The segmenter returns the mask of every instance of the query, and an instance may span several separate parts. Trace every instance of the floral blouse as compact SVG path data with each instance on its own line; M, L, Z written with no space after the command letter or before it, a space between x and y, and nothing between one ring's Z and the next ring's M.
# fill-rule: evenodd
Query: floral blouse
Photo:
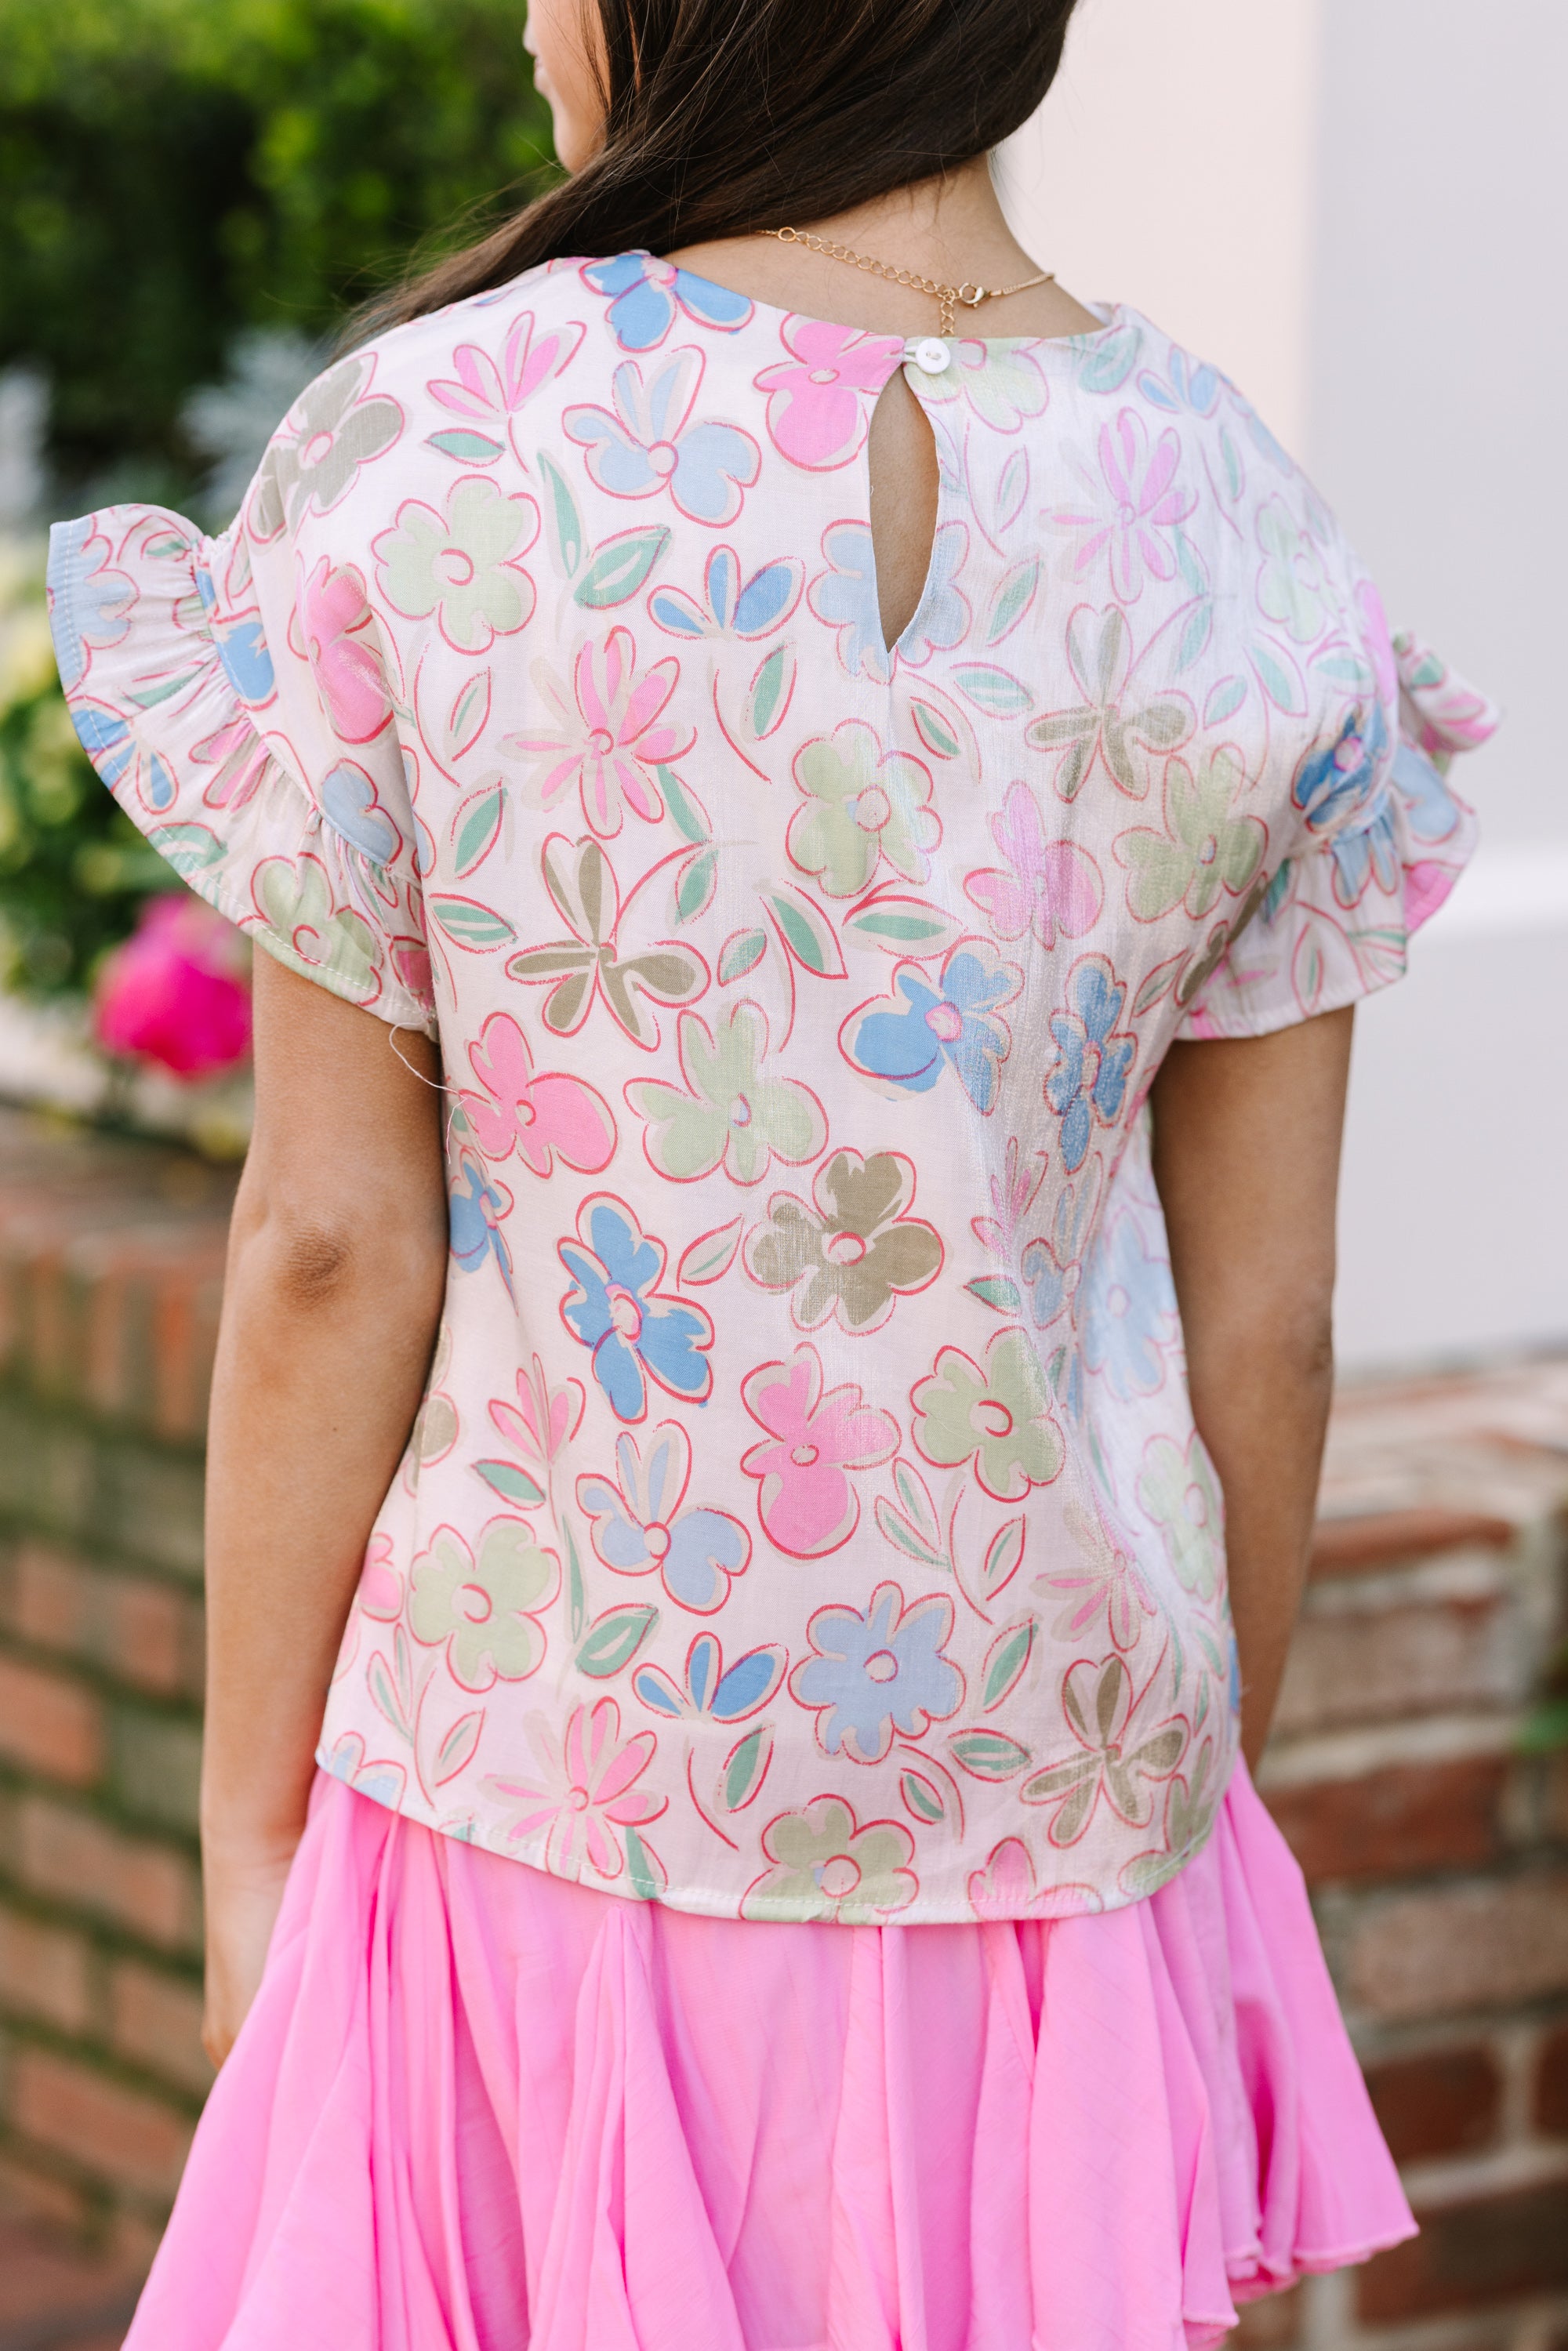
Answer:
M1377 597L1322 502L1232 386L1126 308L1071 340L894 339L785 314L639 253L550 267L385 336L317 381L277 434L235 527L213 540L165 510L123 507L58 528L51 579L59 663L81 739L120 802L189 883L285 964L380 1017L439 1039L448 1094L450 1280L424 1405L370 1543L319 1749L328 1771L430 1827L603 1890L747 1919L858 1923L1061 1916L1147 1896L1205 1840L1235 1755L1237 1685L1218 1481L1194 1426L1141 1106L1172 1039L1254 1036L1350 1001L1402 972L1407 934L1444 899L1469 850L1472 820L1440 771L1493 717L1429 653L1388 636ZM920 606L891 648L878 621L865 443L876 396L902 364L940 454L939 517Z

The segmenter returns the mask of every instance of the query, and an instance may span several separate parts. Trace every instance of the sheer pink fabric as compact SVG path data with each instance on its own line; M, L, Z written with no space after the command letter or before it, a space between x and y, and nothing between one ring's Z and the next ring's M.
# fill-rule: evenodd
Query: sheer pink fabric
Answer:
M1111 1914L1061 1921L859 1928L710 1920L587 1890L439 1836L323 1778L255 2011L216 2087L127 2351L1183 2351L1221 2335L1243 2299L1409 2235L1413 2225L1337 2013L1298 1871L1241 1770L1207 1848L1153 1898Z

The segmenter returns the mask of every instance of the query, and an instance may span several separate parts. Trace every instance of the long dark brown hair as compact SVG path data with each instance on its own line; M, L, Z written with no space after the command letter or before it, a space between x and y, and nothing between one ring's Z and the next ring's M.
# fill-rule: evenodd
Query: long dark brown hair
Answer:
M584 0L597 6L603 30L605 135L591 162L468 248L450 256L372 307L366 323L378 330L499 285L543 261L568 256L606 256L641 246L661 253L691 242L821 219L963 163L990 148L1025 120L1044 96L1059 67L1073 0Z

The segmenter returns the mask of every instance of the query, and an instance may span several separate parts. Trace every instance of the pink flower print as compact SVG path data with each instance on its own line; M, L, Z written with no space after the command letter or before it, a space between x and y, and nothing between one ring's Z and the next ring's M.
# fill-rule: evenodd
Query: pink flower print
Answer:
M793 358L761 371L755 382L768 394L766 424L776 447L794 464L819 471L847 464L862 447L869 426L871 404L862 395L878 396L904 355L903 340L791 316L782 323L781 338Z
M715 419L691 421L704 371L703 353L688 347L669 354L645 380L640 363L628 360L615 370L612 386L614 413L596 406L571 407L562 418L568 437L586 448L588 471L598 486L613 496L640 499L667 490L678 510L691 519L716 527L731 524L742 507L744 492L758 481L761 455L752 436L733 423Z
M516 1154L538 1176L549 1177L557 1153L567 1166L597 1173L608 1165L617 1145L614 1115L601 1095L585 1081L565 1072L535 1073L530 1049L519 1024L508 1014L497 1012L486 1019L478 1040L468 1045L469 1061L482 1092L463 1091L459 1097L482 1153L494 1163Z
M512 321L497 355L473 342L461 345L452 354L453 377L430 381L427 388L434 400L452 413L475 424L505 420L509 434L511 421L549 381L564 371L581 342L586 327L580 322L570 322L536 339L534 313L525 310ZM451 454L491 462L484 453L465 444ZM468 445L480 436L470 433L448 436Z
M1034 1589L1048 1602L1053 1593L1066 1598L1051 1630L1058 1640L1075 1640L1104 1613L1104 1621L1114 1648L1124 1653L1134 1648L1146 1621L1156 1614L1155 1596L1144 1572L1123 1547L1113 1541L1097 1510L1092 1514L1069 1502L1063 1515L1079 1557L1036 1579Z
M404 1593L404 1579L394 1560L391 1537L385 1533L373 1536L367 1548L356 1596L358 1604L362 1613L382 1622L395 1621L402 1614Z
M334 570L325 556L319 560L300 588L298 611L307 657L333 730L343 741L359 744L370 741L383 730L392 716L392 701L362 577L352 566Z
M589 642L578 652L570 689L542 662L535 669L535 682L553 723L507 738L532 762L531 789L540 808L552 810L575 786L589 826L600 838L612 838L621 831L625 810L650 824L662 820L664 807L656 770L689 750L693 735L662 716L679 679L680 661L671 655L638 674L635 641L625 627L616 627L602 642Z
M1047 1833L1051 1844L1061 1848L1074 1844L1085 1832L1103 1792L1119 1817L1134 1827L1146 1827L1154 1813L1153 1782L1168 1779L1177 1767L1189 1737L1186 1723L1176 1718L1146 1733L1134 1726L1150 1685L1137 1693L1127 1665L1119 1654L1100 1663L1080 1658L1068 1670L1061 1684L1061 1706L1077 1753L1026 1780L1019 1792L1022 1802L1058 1805Z
M795 1558L819 1558L841 1548L853 1535L860 1515L860 1500L847 1473L877 1466L894 1455L899 1441L898 1424L885 1412L863 1405L860 1385L848 1383L823 1395L821 1361L814 1345L803 1344L786 1361L758 1365L742 1382L742 1399L747 1411L768 1436L741 1457L742 1473L758 1480L758 1516L774 1547Z
M1182 444L1175 428L1166 427L1151 453L1146 425L1135 410L1125 407L1098 435L1099 480L1081 463L1078 468L1086 494L1079 505L1050 510L1043 518L1052 527L1077 536L1074 573L1082 578L1103 558L1108 561L1113 593L1121 602L1134 602L1141 591L1145 569L1158 580L1169 580L1176 571L1176 555L1166 536L1191 514L1197 496L1176 482Z
M1093 1914L1104 1908L1102 1897L1089 1886L1071 1884L1037 1887L1033 1861L1025 1842L1013 1836L994 1846L984 1869L972 1872L967 1882L968 1900L977 1918L988 1922L1009 1922L1022 1918L1052 1919Z
M625 1850L616 1830L632 1830L660 1816L668 1802L636 1788L656 1751L656 1733L643 1729L622 1742L619 1706L609 1697L573 1708L562 1736L543 1716L531 1717L527 1726L536 1761L516 1779L491 1776L485 1782L486 1792L520 1808L505 1833L510 1844L535 1844L543 1837L545 1865L554 1874L578 1880L585 1864L603 1880L617 1879L625 1869Z
M1095 861L1071 841L1049 838L1038 803L1023 781L1009 786L1001 810L990 818L990 830L1005 868L974 871L965 878L965 893L987 915L997 936L1011 942L1028 932L1048 951L1055 946L1059 931L1067 939L1083 935L1098 918L1103 902L1103 885Z

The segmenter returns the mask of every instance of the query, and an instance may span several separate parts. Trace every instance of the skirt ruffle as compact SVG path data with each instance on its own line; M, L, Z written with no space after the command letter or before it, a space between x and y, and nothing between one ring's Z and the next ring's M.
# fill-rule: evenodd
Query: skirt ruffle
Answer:
M1152 1898L1113 1913L1061 1920L880 1928L718 1921L585 1889L412 1825L333 1780L320 1780L256 2004L214 2092L126 2351L1189 2351L1233 2326L1238 2303L1409 2236L1414 2226L1336 2010L1299 1871L1240 1768L1207 1847Z

